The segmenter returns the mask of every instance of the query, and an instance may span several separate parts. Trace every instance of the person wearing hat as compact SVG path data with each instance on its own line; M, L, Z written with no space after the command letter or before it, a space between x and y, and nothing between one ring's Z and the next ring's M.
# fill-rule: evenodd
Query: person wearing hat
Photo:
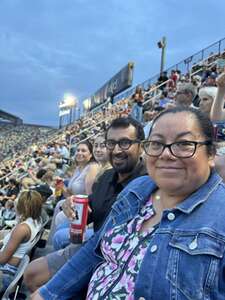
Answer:
M212 72L207 78L205 82L204 81L204 86L209 86L211 87L216 86L216 82L217 74L214 72Z
M35 186L34 186L30 189L37 191L42 197L43 203L51 196L53 192L52 191L50 187L46 184L40 184Z

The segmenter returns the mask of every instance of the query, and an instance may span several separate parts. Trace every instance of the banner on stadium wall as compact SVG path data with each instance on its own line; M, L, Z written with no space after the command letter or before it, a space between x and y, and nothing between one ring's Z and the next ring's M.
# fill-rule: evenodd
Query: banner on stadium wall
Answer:
M131 86L132 86L133 76L134 63L130 62L123 68L99 89L95 94L91 96L91 109L105 102L109 97L113 97Z

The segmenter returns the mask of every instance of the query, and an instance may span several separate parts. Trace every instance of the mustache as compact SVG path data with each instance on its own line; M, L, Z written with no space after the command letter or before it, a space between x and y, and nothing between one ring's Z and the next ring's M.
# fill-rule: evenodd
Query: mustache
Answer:
M110 157L114 158L123 159L127 158L127 154L123 153L118 153L116 154L112 154L112 156Z

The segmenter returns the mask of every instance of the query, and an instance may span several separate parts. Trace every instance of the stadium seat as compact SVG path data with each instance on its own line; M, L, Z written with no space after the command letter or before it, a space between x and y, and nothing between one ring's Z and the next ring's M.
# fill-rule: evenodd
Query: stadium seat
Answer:
M29 263L30 259L28 255L25 255L22 259L20 263L17 271L13 280L8 287L4 293L1 299L3 300L7 300L11 299L10 296L11 295L15 292L13 299L17 299L17 295L18 291L20 284L19 286L19 281L22 277L26 268Z

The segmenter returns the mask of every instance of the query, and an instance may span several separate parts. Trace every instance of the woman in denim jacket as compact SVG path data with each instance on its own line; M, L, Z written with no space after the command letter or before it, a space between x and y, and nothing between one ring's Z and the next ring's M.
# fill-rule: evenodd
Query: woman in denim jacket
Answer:
M148 141L144 141L143 145L146 153L146 163L150 177L144 176L132 181L120 194L109 216L101 230L89 241L80 250L49 282L38 290L31 298L32 300L49 299L75 299L102 300L115 299L183 300L221 300L225 298L225 186L220 177L214 170L214 161L215 149L213 143L213 130L212 125L208 119L198 111L190 108L173 108L163 112L154 120ZM87 285L89 289L81 296Z

